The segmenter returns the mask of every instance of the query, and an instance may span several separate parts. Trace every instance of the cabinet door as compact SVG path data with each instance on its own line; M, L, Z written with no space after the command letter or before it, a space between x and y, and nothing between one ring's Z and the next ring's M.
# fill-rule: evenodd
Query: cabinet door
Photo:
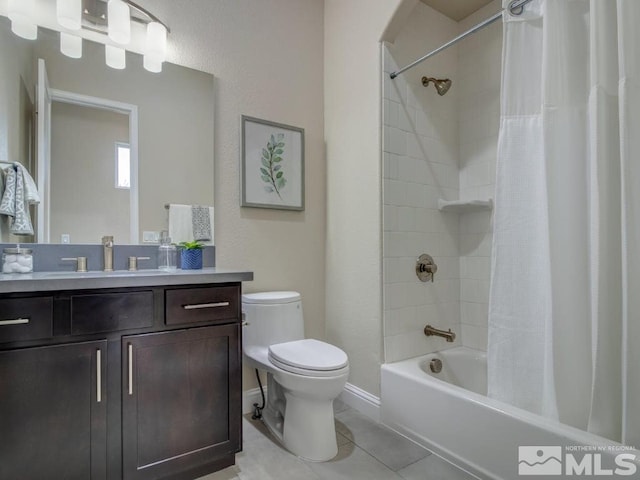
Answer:
M239 324L216 326L123 337L123 471L125 479L154 479L194 469L200 469L221 459L235 454L240 448L241 410L241 383L239 333Z
M69 480L106 479L106 402L104 385L106 380L106 341L93 342L4 351L0 352L0 478L38 480L62 479Z

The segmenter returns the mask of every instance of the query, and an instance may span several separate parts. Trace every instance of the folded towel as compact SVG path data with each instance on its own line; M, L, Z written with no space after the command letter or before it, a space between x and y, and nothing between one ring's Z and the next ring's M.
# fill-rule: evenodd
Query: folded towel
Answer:
M5 186L0 203L0 213L11 217L10 232L16 235L33 235L34 231L29 212L29 205L40 203L40 198L35 183L25 168L20 163L14 163L14 165L4 170L5 176Z
M211 241L212 237L210 207L206 207L194 205L192 207L192 227L194 240L199 241Z
M213 207L193 205L170 204L168 207L169 212L168 219L168 227L169 235L174 243L197 240L207 245L213 245L214 235L213 227L214 211Z

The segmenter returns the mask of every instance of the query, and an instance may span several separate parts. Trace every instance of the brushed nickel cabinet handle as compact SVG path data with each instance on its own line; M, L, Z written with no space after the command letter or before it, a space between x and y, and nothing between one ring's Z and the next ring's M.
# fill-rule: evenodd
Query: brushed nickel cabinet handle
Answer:
M18 318L16 319L4 320L0 320L0 326L18 325L21 324L28 324L30 320L29 318Z
M97 348L96 355L96 395L97 403L100 403L102 401L101 388L102 383L101 372L101 350Z
M129 343L128 346L128 394L131 395L133 394L133 347L131 343Z
M183 305L183 309L187 310L202 309L209 308L226 307L230 305L230 302L218 302L216 303L207 303L199 304Z

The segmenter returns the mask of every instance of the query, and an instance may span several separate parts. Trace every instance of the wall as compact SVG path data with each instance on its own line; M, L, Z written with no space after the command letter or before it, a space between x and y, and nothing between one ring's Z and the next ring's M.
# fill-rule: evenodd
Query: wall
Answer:
M170 29L168 61L215 74L215 156L209 160L215 168L215 226L217 266L245 268L254 271L254 281L243 285L246 292L286 289L302 292L307 337L325 338L325 257L326 173L323 118L323 2L319 0L245 0L223 1L197 0L145 0L138 3L169 23ZM301 212L245 208L239 206L240 118L243 114L305 128L306 210ZM245 371L245 388L254 386L254 373Z
M72 233L70 242L85 244L98 243L104 231L118 239L130 238L130 190L115 187L116 142L129 143L129 116L89 107L53 102L52 108L51 153L51 238L54 243L60 242L60 235ZM86 161L89 157L98 161Z
M392 80L388 74L418 58L456 36L458 29L457 23L420 2L394 41L384 46L384 186L383 190L384 264L384 341L386 362L396 361L461 344L460 334L454 343L445 343L441 337L425 337L422 330L426 324L460 333L459 228L457 214L438 212L437 199L453 200L459 197L458 159L457 84L457 48L453 47ZM433 283L421 283L415 275L415 260L424 252L434 257L438 270ZM431 83L426 89L421 82L422 76L453 79L453 86L445 96L439 96Z
M350 383L374 395L379 395L380 365L382 361L381 296L381 164L380 153L381 83L380 38L401 1L377 0L325 0L324 103L328 187L327 196L327 279L326 283L327 339L345 350L350 358Z
M495 176L499 123L502 47L502 22L499 21L464 40L458 45L459 59L458 79L459 99L458 117L459 123L459 139L460 195L462 199L483 199L494 198ZM460 302L463 345L485 351L487 344L487 326L492 235L492 215L490 211L462 213L459 218L460 272ZM493 2L461 21L459 27L461 33L500 10L502 2L495 0Z

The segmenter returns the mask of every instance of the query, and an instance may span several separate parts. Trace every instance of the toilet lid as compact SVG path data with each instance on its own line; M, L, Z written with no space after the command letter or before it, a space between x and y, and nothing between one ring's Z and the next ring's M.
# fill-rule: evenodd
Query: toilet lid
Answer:
M341 369L348 365L348 358L345 352L335 346L313 339L300 340L271 345L269 348L269 357L275 363L300 369L318 371L331 371Z
M279 304L296 302L300 300L300 295L298 292L288 291L277 291L273 292L263 292L247 294L242 294L242 303L249 304Z

